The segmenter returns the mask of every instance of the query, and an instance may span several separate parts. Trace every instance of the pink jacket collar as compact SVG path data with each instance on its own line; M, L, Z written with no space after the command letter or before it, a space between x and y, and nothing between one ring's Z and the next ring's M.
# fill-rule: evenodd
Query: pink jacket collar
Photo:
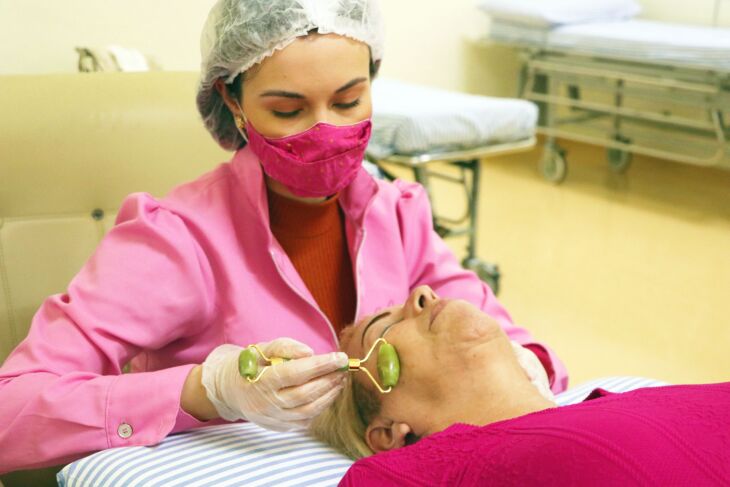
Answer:
M231 161L232 168L242 188L250 209L265 222L269 221L268 206L264 176L262 168L255 155L247 146L236 152ZM364 168L360 168L353 182L340 193L340 204L348 220L361 225L367 209L369 205L379 190L378 185L373 178Z

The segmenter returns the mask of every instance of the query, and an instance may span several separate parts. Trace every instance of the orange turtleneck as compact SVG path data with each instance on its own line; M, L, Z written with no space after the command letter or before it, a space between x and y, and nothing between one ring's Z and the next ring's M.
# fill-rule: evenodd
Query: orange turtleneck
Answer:
M296 201L277 194L269 189L268 194L270 225L272 232L290 259L322 311L330 321L338 334L341 329L354 320L356 296L352 267L345 233L344 216L338 204L339 194L322 203L312 204Z

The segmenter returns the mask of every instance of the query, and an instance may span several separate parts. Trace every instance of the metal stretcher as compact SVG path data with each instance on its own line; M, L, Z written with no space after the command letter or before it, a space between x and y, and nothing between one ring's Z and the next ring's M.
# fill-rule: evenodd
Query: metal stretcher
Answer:
M556 142L557 138L593 144L606 147L609 166L616 172L624 172L629 166L634 153L690 164L730 169L728 114L730 110L730 30L636 20L623 22L586 24L547 31L494 23L490 35L491 41L520 48L523 63L518 96L538 103L541 113L537 132L546 136L545 152L541 162L543 177L554 182L561 182L567 174L566 151Z
M462 261L464 267L473 271L497 293L499 289L500 272L497 265L477 258L478 208L482 159L531 150L535 145L534 128L537 114L532 104L526 105L519 100L506 100L517 103L511 112L515 113L528 108L525 113L516 115L521 119L525 118L524 123L511 125L505 135L494 122L503 122L510 124L508 117L495 113L490 133L481 132L482 143L475 143L475 139L466 135L473 132L474 126L465 131L455 130L457 137L441 129L438 133L424 134L422 129L416 131L424 139L422 144L414 143L414 134L404 138L410 143L410 150L398 152L397 144L391 144L391 150L384 152L382 148L383 141L408 123L402 111L409 99L423 105L425 93L421 93L413 86L399 83L389 85L388 94L378 92L377 84L384 82L379 80L374 87L373 142L366 153L366 158L377 166L385 177L392 180L396 178L388 169L389 165L404 167L411 171L415 180L426 188L433 210L434 228L438 234L444 238L467 235L466 255ZM438 213L433 199L438 198L431 183L436 179L458 186L464 193L466 203L464 213L455 219ZM436 95L439 107L448 107L454 117L463 121L458 101L469 103L462 94L428 88L429 101L433 101ZM422 114L407 113L412 122L422 122L430 116L438 116L437 112ZM457 172L441 170L436 163L447 163L450 169L458 168ZM400 105L395 109L387 101L394 100L393 96L398 96ZM499 106L501 112L510 111L510 105L504 104ZM493 100L486 97L474 97L486 102ZM447 145L440 138L451 138ZM481 121L485 114L475 113ZM495 133L501 133L500 137L494 137Z

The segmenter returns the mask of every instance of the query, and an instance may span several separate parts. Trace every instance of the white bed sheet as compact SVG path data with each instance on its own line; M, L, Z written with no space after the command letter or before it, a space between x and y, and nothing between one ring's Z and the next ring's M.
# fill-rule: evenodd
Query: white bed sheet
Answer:
M387 79L378 79L373 84L373 131L368 151L371 156L381 159L393 154L407 155L460 150L527 139L534 136L538 112L537 108L533 103L517 99L485 97L438 89Z
M561 26L550 29L536 28L501 22L492 22L489 35L494 41L516 44L570 51L586 54L601 55L645 62L660 62L685 66L706 68L722 71L730 71L730 29L687 25L643 20L628 20L630 21L599 22Z
M634 0L483 0L479 0L478 7L493 18L502 21L537 26L550 26L597 21L616 20L622 20L632 18L641 12L641 6Z

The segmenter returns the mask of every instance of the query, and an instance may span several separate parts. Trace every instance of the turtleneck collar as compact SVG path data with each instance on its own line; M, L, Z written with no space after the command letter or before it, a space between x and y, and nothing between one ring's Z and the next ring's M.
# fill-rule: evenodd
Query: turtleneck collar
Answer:
M267 192L270 224L272 231L276 234L297 238L310 238L322 235L340 223L340 216L338 203L339 194L335 195L320 203L307 203L291 199L269 190Z

